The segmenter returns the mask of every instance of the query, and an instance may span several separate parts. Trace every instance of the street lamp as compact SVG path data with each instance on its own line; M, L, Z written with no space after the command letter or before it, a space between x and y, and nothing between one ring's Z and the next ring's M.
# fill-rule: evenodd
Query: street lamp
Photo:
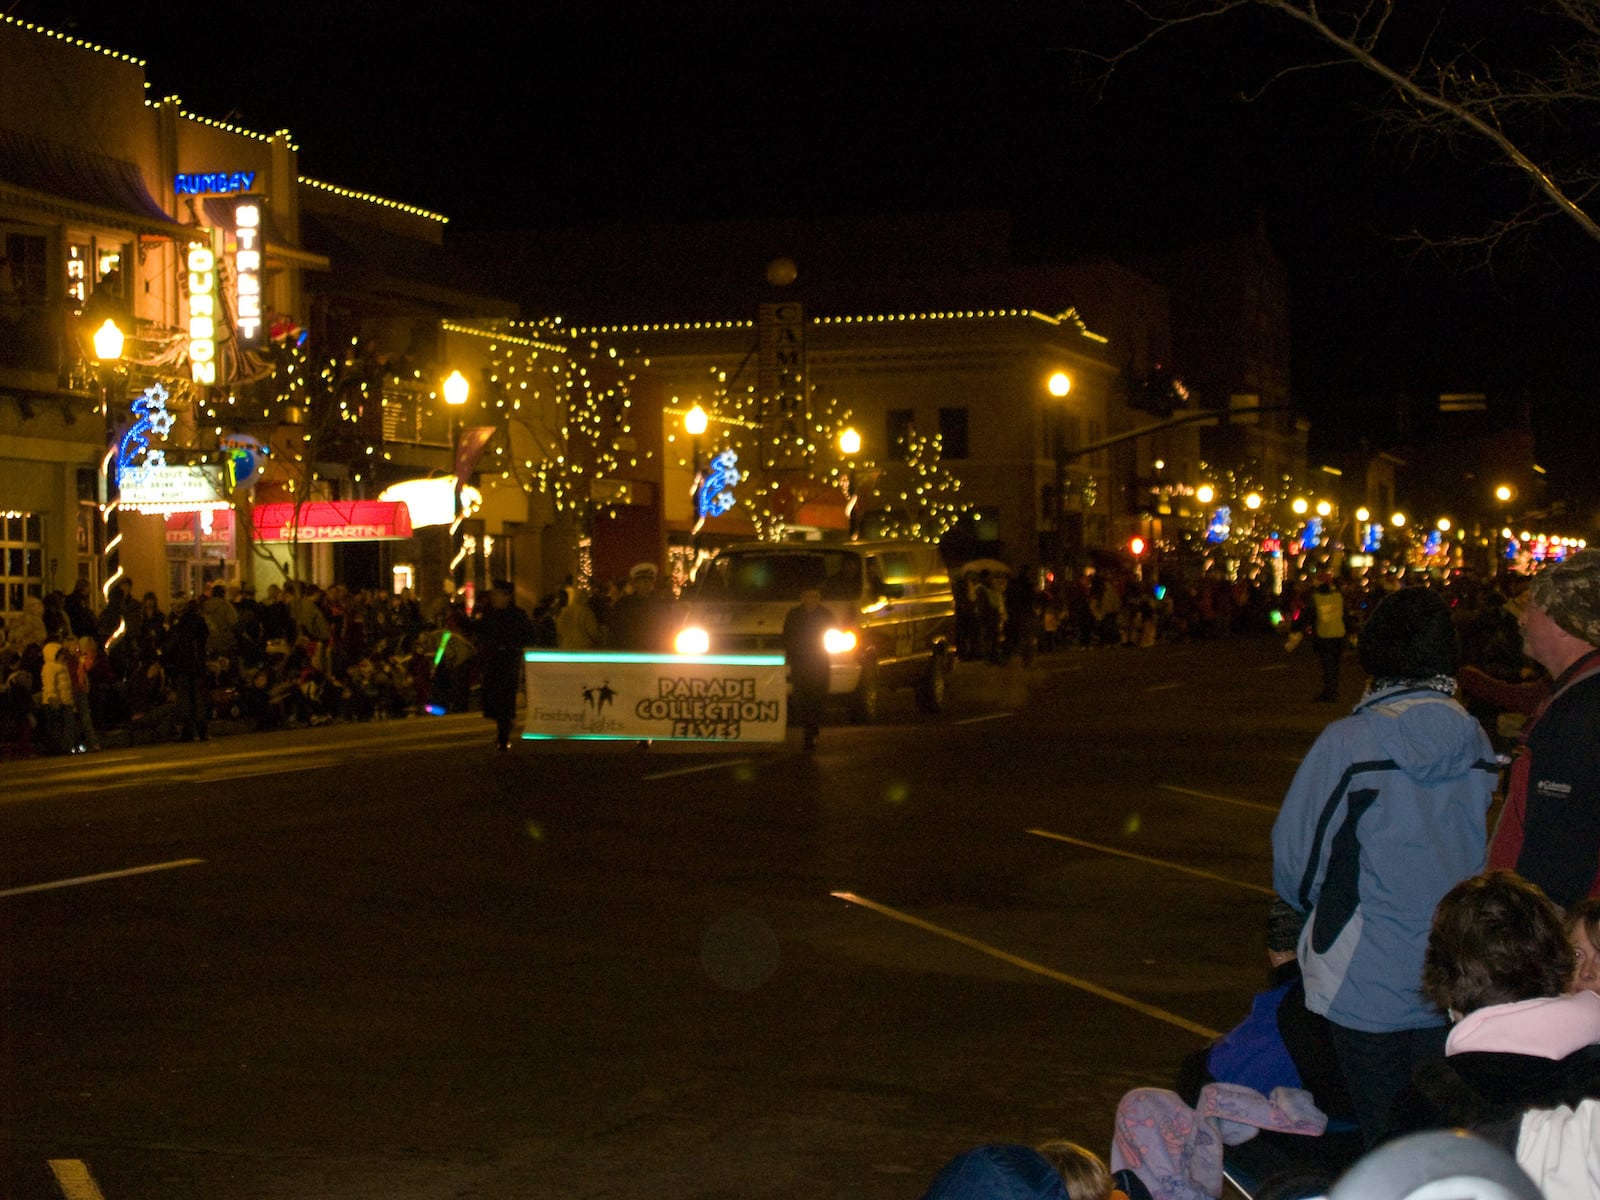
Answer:
M102 575L101 589L106 607L110 606L111 596L122 576L118 553L121 536L116 515L119 500L112 496L112 465L117 455L116 424L111 405L112 386L117 365L122 356L125 340L124 334L112 319L108 318L93 334L92 340L99 367L101 390L101 407L105 445L99 468L99 510L103 524ZM126 623L123 617L104 645L107 651L125 634Z
M1067 457L1064 432L1064 417L1059 405L1052 409L1052 446L1054 463L1053 512L1054 523L1053 538L1053 551L1054 567L1058 581L1064 581L1066 552L1066 513ZM1064 399L1071 391L1071 377L1063 371L1056 371L1047 378L1045 387L1049 395L1056 399Z
M459 558L454 552L455 536L463 517L461 495L464 482L461 458L459 410L466 404L470 393L470 383L458 369L454 369L443 381L441 390L450 413L450 442L453 476L452 493L453 497L452 520L450 531L452 557L449 568L453 576Z
M859 536L858 501L853 457L860 453L862 442L860 434L852 427L845 427L838 435L838 448L845 460L844 487L846 499L845 509L850 537L854 540Z

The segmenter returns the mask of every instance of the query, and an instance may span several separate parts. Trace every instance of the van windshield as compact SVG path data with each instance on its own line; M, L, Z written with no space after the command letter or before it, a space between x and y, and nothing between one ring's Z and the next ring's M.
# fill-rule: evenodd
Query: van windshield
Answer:
M856 600L861 593L862 567L860 555L852 550L820 550L816 551L730 554L718 557L702 568L697 576L694 595L697 599L754 602L798 602L802 589L808 586L818 587L824 600Z

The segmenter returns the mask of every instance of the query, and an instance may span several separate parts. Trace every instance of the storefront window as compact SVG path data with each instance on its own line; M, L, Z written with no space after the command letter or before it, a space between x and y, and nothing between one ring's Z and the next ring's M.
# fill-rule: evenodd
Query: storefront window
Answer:
M7 617L22 613L26 597L43 597L43 553L42 520L38 514L7 512L0 516L0 613Z

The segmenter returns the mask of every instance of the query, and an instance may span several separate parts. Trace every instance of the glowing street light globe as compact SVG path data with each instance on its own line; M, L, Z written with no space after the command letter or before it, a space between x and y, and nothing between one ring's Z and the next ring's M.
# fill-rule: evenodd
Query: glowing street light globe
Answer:
M1297 515L1304 515L1308 510L1309 506L1308 501L1301 497L1296 497L1291 504L1292 511Z
M1495 490L1495 495L1496 499L1503 503L1511 500L1513 493L1512 489L1507 485L1501 484Z
M443 382L442 389L446 403L454 408L463 405L467 402L470 389L469 383L459 370L453 370Z
M1452 521L1447 517L1440 517L1436 524L1437 529L1442 533L1448 532L1452 527Z
M696 404L685 414L683 423L686 432L697 437L703 434L708 426L708 417L705 411L700 405Z
M121 359L125 340L124 334L112 319L108 318L93 334L93 344L96 356L102 363Z
M1404 513L1397 511L1391 515L1390 522L1393 527L1400 528L1405 526L1407 519Z
M1047 389L1050 395L1058 398L1064 397L1069 393L1071 386L1071 379L1066 373L1058 371L1052 374L1047 381Z
M862 443L860 435L854 428L847 427L838 434L838 443L841 453L847 456L853 456L860 452Z
M1371 515L1370 510L1365 507L1361 507L1355 512L1356 519L1360 522L1366 522L1370 520Z
M1208 504L1213 501L1215 494L1214 490L1210 484L1202 484L1196 490L1196 499L1203 504Z
M1318 501L1316 507L1316 511L1319 516L1326 517L1330 516L1332 512L1332 505L1328 500Z
M1258 510L1263 503L1263 499L1259 493L1251 492L1245 496L1244 501L1246 508L1252 510Z

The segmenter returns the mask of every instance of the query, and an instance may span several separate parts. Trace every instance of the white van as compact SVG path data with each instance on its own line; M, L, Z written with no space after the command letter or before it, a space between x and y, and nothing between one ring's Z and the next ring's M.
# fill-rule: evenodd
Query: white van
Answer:
M681 653L734 652L782 652L782 623L806 586L816 586L838 624L827 640L833 659L829 695L848 697L851 719L869 722L877 717L883 688L913 687L923 711L940 712L955 659L954 597L948 573L935 546L913 542L797 542L746 544L726 548L702 566L683 596L683 621L675 647Z

